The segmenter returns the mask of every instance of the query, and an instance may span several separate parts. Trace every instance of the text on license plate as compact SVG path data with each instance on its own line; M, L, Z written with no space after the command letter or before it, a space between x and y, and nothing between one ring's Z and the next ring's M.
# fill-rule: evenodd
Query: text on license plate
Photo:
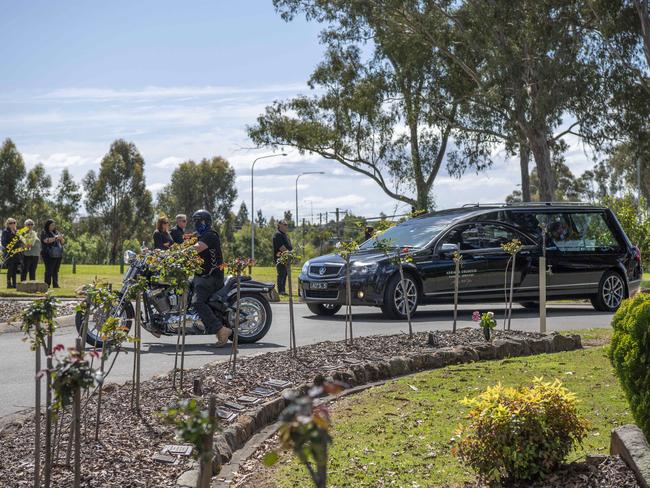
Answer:
M310 284L310 288L312 289L316 289L320 290L327 289L327 283L325 282L311 282Z

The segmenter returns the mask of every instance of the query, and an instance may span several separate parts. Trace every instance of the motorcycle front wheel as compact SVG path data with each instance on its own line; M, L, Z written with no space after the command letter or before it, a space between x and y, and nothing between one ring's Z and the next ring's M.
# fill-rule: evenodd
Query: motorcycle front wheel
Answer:
M242 292L240 296L240 310L243 317L239 327L238 342L243 343L255 343L264 337L270 328L272 321L272 311L268 300L262 295L254 293ZM235 312L230 312L228 319L230 327L234 327L235 321Z
M97 307L91 306L86 335L86 343L97 348L101 348L110 344L104 344L101 338L101 329L107 318L110 316L119 318L121 326L125 328L127 333L131 329L135 315L132 304L128 301L124 300L108 315ZM86 311L77 311L75 317L75 323L77 331L81 336L84 322Z

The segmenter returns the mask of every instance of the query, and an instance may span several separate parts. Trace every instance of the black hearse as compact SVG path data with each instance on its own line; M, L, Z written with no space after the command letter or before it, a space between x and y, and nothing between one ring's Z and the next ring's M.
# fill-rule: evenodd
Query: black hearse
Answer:
M465 302L504 301L506 263L510 257L499 246L516 238L522 242L524 248L517 254L514 281L514 300L527 307L537 307L539 274L538 259L546 244L548 299L589 298L597 311L612 311L618 308L622 300L639 290L642 273L641 256L638 248L631 243L611 209L586 204L541 202L520 204L475 205L429 213L396 225L380 236L410 256L411 262L404 263L405 279L403 289L397 268L384 253L376 248L374 238L364 242L351 258L351 285L353 305L379 306L389 318L405 318L407 301L412 314L420 304L453 303L455 266L452 255L457 250L463 255L459 284L459 300ZM334 315L345 302L345 261L335 253L308 260L304 265L299 277L299 294L312 312L319 315Z

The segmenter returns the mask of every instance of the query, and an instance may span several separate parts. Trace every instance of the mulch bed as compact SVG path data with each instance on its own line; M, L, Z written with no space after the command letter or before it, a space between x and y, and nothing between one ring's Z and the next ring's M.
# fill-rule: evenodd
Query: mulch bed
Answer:
M0 323L14 321L18 317L19 317L22 311L32 300L27 299L25 300L0 300ZM70 315L74 313L77 302L75 301L61 301L56 315L61 316Z
M219 405L228 400L232 401L271 378L287 380L296 385L311 382L316 375L336 366L343 368L360 361L384 359L399 355L433 350L427 343L428 333L417 333L411 341L404 335L362 337L355 339L355 347L348 348L341 342L324 342L298 348L298 355L294 359L288 351L263 354L238 360L237 376L233 379L228 376L228 362L213 363L194 370L185 371L185 389L179 394L172 389L171 373L141 383L141 415L136 415L130 411L131 385L107 384L104 388L100 442L93 442L94 428L95 397L91 397L88 408L87 431L82 448L82 485L89 487L115 487L174 486L179 475L190 468L191 460L185 458L177 465L158 464L151 458L166 444L175 444L172 428L162 423L155 413L175 403L179 396L192 397L192 379L201 378L205 397L215 394ZM2 455L0 466L0 487L25 487L31 485L33 474L33 455L34 421L28 416L22 423L16 422L5 427L0 434L0 451ZM484 340L479 328L464 328L455 334L445 331L435 331L433 336L436 347L461 345ZM72 472L69 467L55 467L52 486L63 487L72 486ZM506 335L536 337L540 334L511 331ZM61 463L65 456L67 433L63 435ZM132 361L133 355L124 355L117 360ZM69 425L69 415L64 414L63 425ZM504 336L504 332L496 331L496 338Z

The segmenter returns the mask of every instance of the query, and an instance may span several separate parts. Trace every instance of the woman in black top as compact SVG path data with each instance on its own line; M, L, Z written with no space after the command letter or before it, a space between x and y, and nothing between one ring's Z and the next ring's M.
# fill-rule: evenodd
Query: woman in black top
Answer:
M15 219L9 217L5 224L5 228L2 232L1 241L3 249L3 257L4 263L7 268L7 288L16 288L16 279L17 271L21 258L21 253L15 253L15 251L21 247L17 233L17 223Z
M153 235L154 247L155 249L168 250L174 242L169 232L170 225L169 220L165 217L160 217L157 222L156 230Z
M64 239L63 235L57 231L55 222L49 218L45 223L42 231L40 237L42 248L41 254L45 265L45 282L48 286L52 285L55 288L59 288L58 275L63 255L63 245Z

